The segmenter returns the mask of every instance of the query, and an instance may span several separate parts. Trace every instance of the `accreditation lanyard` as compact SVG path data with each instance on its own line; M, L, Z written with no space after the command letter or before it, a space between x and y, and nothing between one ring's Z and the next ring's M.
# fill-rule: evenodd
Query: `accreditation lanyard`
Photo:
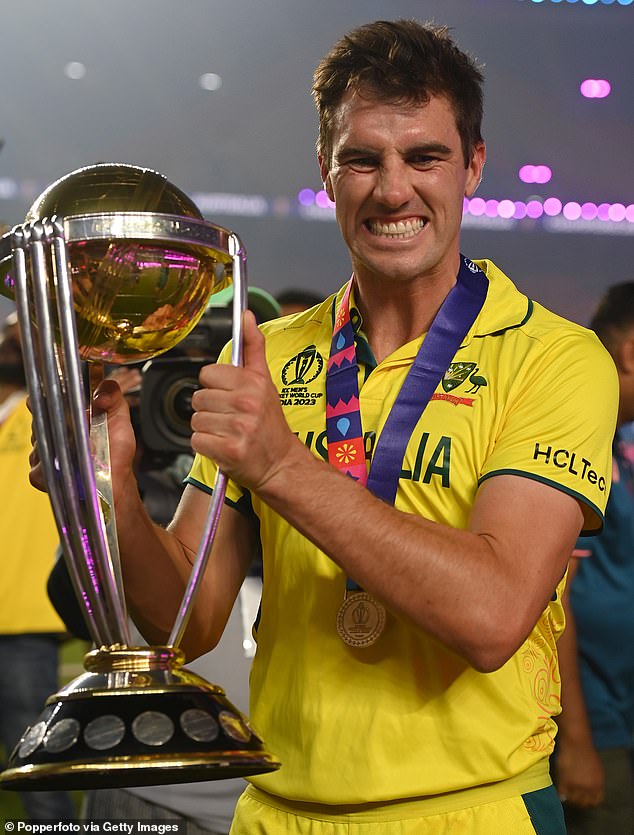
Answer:
M488 287L488 280L482 269L461 254L457 280L440 307L393 404L373 453L369 474L367 468L359 402L358 371L354 330L350 316L350 295L354 278L349 281L336 314L326 378L326 420L328 460L337 469L368 487L373 494L390 504L394 504L405 451L411 435L439 382L484 304ZM359 588L349 580L349 588Z

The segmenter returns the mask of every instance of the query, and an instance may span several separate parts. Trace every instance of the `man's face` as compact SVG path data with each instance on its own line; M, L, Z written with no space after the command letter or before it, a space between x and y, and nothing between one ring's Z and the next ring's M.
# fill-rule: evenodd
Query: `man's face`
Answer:
M458 263L459 234L464 196L472 195L480 181L485 158L484 144L478 145L466 169L453 110L448 100L441 96L431 97L427 104L392 104L352 91L342 100L333 132L331 161L320 159L321 172L329 197L335 201L337 219L351 255L354 271L361 279L365 275L397 281L405 281L437 274L455 277Z

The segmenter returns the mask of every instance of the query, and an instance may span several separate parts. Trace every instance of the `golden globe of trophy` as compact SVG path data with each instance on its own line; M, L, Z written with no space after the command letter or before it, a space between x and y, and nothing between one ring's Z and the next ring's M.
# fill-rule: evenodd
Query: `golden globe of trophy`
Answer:
M233 365L241 364L242 339L241 320L246 304L246 254L237 235L204 220L192 201L158 172L125 164L99 164L79 169L56 181L35 201L22 224L0 238L0 291L16 302L36 440L70 577L95 646L84 658L85 672L49 698L36 722L24 732L0 778L0 788L29 790L72 789L158 784L242 776L274 770L280 766L223 690L184 668L184 654L179 647L211 548L225 495L226 477L218 473L204 532L180 608L166 646L131 647L119 555L111 484L107 424L103 414L86 414L92 399L85 391L83 368L87 366L90 394L103 378L104 364L135 363L167 351L188 334L203 313L211 295L233 283Z

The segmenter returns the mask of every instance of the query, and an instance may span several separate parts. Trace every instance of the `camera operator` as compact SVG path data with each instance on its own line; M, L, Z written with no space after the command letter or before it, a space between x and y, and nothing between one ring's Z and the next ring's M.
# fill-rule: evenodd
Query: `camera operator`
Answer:
M232 336L231 287L212 297L210 305L193 331L176 347L139 367L117 367L108 375L116 379L129 402L137 443L135 468L144 504L155 523L168 524L174 512L193 459L189 442L192 395L198 384L197 378L200 366L216 361L223 346ZM89 791L85 793L82 814L83 820L185 820L189 835L227 835L236 803L246 784L241 778L216 781ZM254 563L236 602L222 640L213 651L197 659L188 668L211 682L220 681L238 708L246 713L248 709L248 674L254 649L250 630L257 614L261 588L261 564L254 554ZM78 637L90 639L80 608L73 593L65 561L59 558L49 578L48 589L52 602L70 631ZM247 301L260 323L279 316L279 305L266 291L250 287ZM133 641L145 643L132 624Z

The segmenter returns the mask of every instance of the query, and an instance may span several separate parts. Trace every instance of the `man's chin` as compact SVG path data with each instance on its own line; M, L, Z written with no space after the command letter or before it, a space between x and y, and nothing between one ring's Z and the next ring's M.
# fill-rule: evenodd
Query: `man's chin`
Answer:
M358 264L360 269L354 271L358 274L370 274L377 278L383 278L392 282L406 283L420 277L429 268L425 261L419 258L415 259L411 258L398 257L392 253L388 253L380 257L368 258Z

